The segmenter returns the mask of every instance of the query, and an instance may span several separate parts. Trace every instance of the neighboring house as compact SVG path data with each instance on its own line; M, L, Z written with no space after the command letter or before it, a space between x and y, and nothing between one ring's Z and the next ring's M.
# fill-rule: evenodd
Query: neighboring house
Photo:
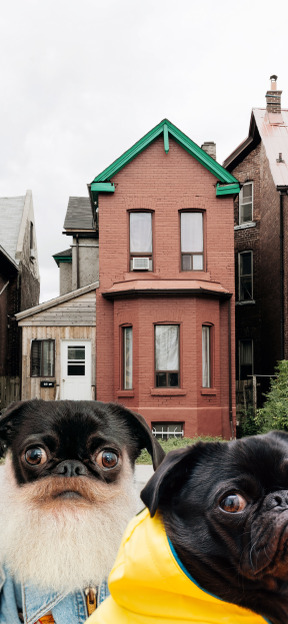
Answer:
M63 399L95 399L95 362L96 320L96 294L97 282L63 295L17 314L17 321L22 330L22 399L41 398L46 400Z
M96 215L92 213L89 198L70 197L64 224L64 234L72 237L72 244L70 248L58 253L53 256L59 268L60 276L60 296L17 315L17 320L22 330L22 399L37 397L47 399L95 399L95 353L96 331L96 289L98 285L98 232L96 226Z
M235 414L234 266L233 197L240 191L237 180L168 120L164 120L95 178L89 186L92 210L99 214L100 232L99 263L99 287L96 292L97 310L96 380L97 400L118 401L141 413L158 433L167 429L190 436L205 434L222 435L227 438L234 434ZM209 151L212 144L203 144Z
M251 384L251 375L254 375L254 391L257 383L259 404L278 360L288 359L288 212L288 110L281 108L281 92L277 88L277 76L270 77L271 87L266 94L266 108L256 108L252 110L248 138L224 161L224 166L237 177L242 186L239 197L235 201L235 252L236 274L236 349L238 400L241 401L241 392Z
M60 270L60 295L76 290L81 287L94 282L98 280L99 272L99 265L98 261L99 253L99 245L98 230L96 226L96 212L91 210L91 205L88 197L70 197L69 200L64 225L64 234L72 237L72 244L70 248L58 253L53 256Z
M0 198L0 409L4 408L13 400L20 399L21 342L20 330L15 319L16 313L39 302L40 282L32 195L31 191L27 191L25 196L4 198Z

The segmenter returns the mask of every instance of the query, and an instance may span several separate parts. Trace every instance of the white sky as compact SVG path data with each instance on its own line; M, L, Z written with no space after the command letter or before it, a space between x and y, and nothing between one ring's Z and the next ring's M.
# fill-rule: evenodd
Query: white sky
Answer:
M278 0L276 4L262 0L141 0L3 0L0 17L0 74L1 86L0 109L0 197L22 195L31 188L33 196L41 280L41 302L59 294L58 268L51 255L70 246L71 238L61 235L69 196L87 196L87 185L93 178L154 126L166 117L199 145L213 139L217 145L217 159L220 163L247 137L252 107L265 107L265 94L270 85L269 75L278 74L278 88L283 90L282 106L288 108L287 0Z

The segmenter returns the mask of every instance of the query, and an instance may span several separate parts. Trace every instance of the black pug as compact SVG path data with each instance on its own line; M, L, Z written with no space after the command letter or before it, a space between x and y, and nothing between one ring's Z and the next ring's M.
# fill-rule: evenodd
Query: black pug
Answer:
M109 580L111 595L91 618L91 623L112 624L145 623L188 622L225 624L267 622L278 624L288 624L288 434L280 431L224 443L198 443L193 446L170 452L142 491L141 497L148 509L130 523Z
M5 463L0 469L0 624L33 623L45 616L44 621L60 624L82 624L105 595L105 580L115 558L124 528L139 506L139 502L134 481L134 464L142 449L146 448L152 456L154 469L163 460L164 452L152 434L143 417L119 405L92 401L51 401L33 400L14 404L0 417L0 456L7 454Z

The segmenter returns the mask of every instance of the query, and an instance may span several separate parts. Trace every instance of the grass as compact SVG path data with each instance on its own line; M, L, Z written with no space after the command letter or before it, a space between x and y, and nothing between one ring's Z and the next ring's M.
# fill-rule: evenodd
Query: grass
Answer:
M157 438L162 447L167 454L170 451L178 448L182 448L188 445L194 444L199 441L207 442L214 441L223 441L221 437L203 436L192 438L169 438L168 440L164 440ZM143 449L136 463L139 464L152 464L152 460L150 455L146 449Z

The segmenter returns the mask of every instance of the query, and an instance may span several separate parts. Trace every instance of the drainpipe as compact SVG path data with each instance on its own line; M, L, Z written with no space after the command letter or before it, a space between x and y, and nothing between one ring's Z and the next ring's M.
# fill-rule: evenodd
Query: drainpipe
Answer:
M228 303L228 359L229 381L229 421L231 433L231 438L234 439L235 435L233 424L233 420L232 397L232 351L231 328L231 298L229 298Z
M280 230L279 234L280 242L280 359L283 360L285 356L285 309L284 290L285 286L284 279L284 196L288 194L288 190L287 186L277 186L277 189L280 193L279 200L280 222Z
M76 238L76 289L80 288L79 287L79 237L77 233Z

